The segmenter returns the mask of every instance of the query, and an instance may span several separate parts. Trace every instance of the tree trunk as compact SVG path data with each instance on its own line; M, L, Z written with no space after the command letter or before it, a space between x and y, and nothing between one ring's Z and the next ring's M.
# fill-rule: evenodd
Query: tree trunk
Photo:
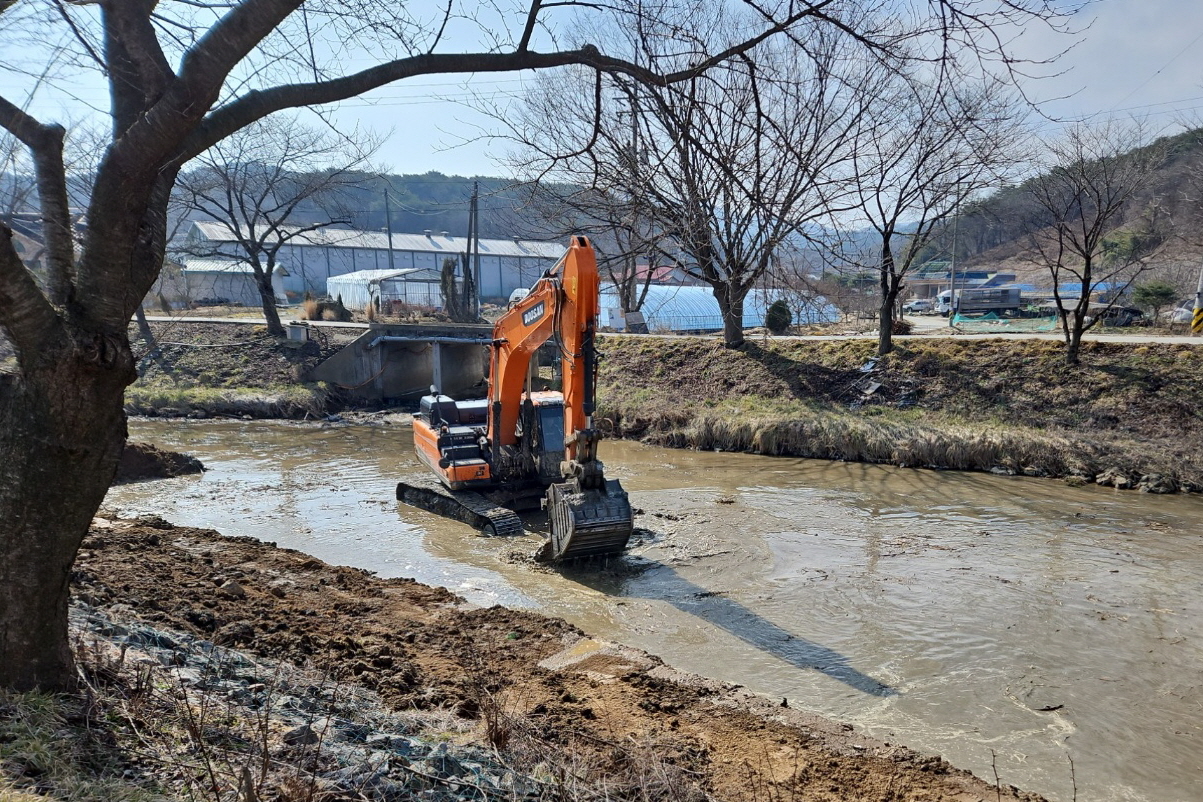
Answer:
M119 337L97 338L89 350L76 349L60 358L48 358L26 376L0 375L0 519L7 523L0 537L0 549L6 558L0 562L0 686L20 690L66 691L75 685L76 676L67 636L68 581L76 553L113 478L126 435L122 390L135 377L128 343L123 331Z
M285 332L277 312L275 297L270 274L265 273L256 276L256 283L260 292L261 303L267 324L268 335L278 337L285 337Z
M1076 366L1080 364L1080 350L1084 327L1083 315L1076 310L1067 317L1068 326L1066 336L1066 361L1068 365Z
M162 352L158 345L154 334L150 327L141 304L136 309L135 316L140 336L147 346L148 352L138 364L138 375L142 376L149 365L152 361L158 364L163 373L172 374L172 367L163 356Z
M883 299L879 311L879 330L877 354L883 356L893 351L893 306L892 301Z
M1067 365L1076 366L1080 364L1080 355L1081 335L1081 331L1073 331L1071 335L1070 339L1067 345L1066 356Z
M880 278L881 300L879 308L879 331L878 356L884 356L893 350L892 338L893 334L894 310L901 283L900 279L894 273L894 258L889 244L894 232L888 231L884 236L879 274Z
M724 345L729 348L739 348L744 344L743 317L745 296L725 283L714 287L714 294L719 305L723 321L723 327Z

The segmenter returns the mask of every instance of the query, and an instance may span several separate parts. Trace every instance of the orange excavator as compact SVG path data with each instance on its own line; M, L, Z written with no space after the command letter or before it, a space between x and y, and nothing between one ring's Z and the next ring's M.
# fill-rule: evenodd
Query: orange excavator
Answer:
M397 487L397 499L473 524L491 534L521 534L522 522L515 511L545 507L551 536L536 556L540 561L553 562L620 554L632 533L633 516L628 497L617 480L604 478L604 464L597 458L598 434L593 424L598 356L595 345L596 322L599 312L599 277L594 250L585 237L576 236L564 257L538 280L531 290L496 322L491 343L488 397L457 401L434 391L423 399L413 425L416 452L437 479L402 480ZM539 348L550 340L556 344L563 392L533 389L532 360Z

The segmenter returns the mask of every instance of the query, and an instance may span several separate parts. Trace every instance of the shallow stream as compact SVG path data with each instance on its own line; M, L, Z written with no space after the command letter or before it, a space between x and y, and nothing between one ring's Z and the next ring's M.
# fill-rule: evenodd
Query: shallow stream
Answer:
M255 536L326 560L447 587L475 603L531 608L567 619L592 634L646 649L681 669L736 683L845 722L887 741L942 755L960 768L1065 802L1083 802L1203 800L1203 499L1067 486L1055 481L654 448L618 441L602 445L608 472L630 490L642 536L613 570L548 572L511 558L538 545L537 534L516 540L477 538L469 527L394 502L396 477L419 470L408 427L354 427L264 422L134 421L130 437L199 456L209 469L203 476L124 486L112 490L106 504L124 514L155 513L175 523Z

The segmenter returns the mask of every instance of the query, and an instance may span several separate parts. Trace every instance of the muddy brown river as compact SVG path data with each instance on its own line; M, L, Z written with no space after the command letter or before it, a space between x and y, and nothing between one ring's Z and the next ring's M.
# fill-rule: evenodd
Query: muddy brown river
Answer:
M209 468L205 475L115 488L106 505L124 514L156 512L174 523L254 536L340 563L447 587L475 603L529 608L567 619L593 634L646 649L679 668L732 682L849 723L884 740L943 755L957 766L1062 801L1094 802L1203 800L1203 498L1150 496L1098 488L1073 489L1054 481L654 448L619 441L602 444L607 470L630 490L641 534L626 557L604 570L547 571L512 557L535 549L538 535L509 540L475 537L472 529L393 501L396 476L419 470L407 427L319 426L310 424L135 421L131 437L199 456Z

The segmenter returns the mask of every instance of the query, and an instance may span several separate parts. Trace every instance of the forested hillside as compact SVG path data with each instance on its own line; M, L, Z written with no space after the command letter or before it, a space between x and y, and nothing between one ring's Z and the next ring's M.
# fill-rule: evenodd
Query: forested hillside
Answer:
M1148 182L1126 204L1111 227L1104 245L1118 254L1149 255L1154 262L1170 265L1193 260L1203 249L1203 236L1198 234L1203 217L1203 129L1197 129L1157 140L1139 151L1159 150L1159 163ZM1011 267L1020 267L1032 233L1052 223L1032 197L1031 189L1038 176L1019 184L1003 188L965 209L956 225L956 247L958 262L969 265L1007 264ZM952 240L950 223L941 240L940 249L947 254Z

